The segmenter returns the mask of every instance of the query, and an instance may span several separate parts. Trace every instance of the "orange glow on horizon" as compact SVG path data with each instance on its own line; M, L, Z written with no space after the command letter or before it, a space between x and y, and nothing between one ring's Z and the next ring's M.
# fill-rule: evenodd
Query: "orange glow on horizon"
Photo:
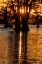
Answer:
M20 8L20 13L24 14L25 11L24 8Z
M22 8L22 13L24 13L24 8Z
M20 9L20 14L21 12L21 7Z

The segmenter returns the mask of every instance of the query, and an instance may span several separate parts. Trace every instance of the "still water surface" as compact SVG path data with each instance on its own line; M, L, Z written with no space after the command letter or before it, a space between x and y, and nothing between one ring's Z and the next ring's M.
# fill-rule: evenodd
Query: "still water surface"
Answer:
M21 31L19 32L15 32L14 30L7 28L9 29L0 29L0 64L42 64L42 26L39 26L41 27L37 29L35 26L28 26L30 27L30 31L25 33L25 32Z

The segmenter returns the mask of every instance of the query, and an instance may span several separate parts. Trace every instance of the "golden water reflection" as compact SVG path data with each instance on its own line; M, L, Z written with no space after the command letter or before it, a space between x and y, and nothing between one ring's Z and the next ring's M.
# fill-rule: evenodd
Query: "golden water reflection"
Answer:
M27 44L27 58L28 58L27 62L31 64L42 64L42 28L36 29L38 28L32 28L30 32L28 32L28 34L27 41L28 39Z
M4 29L0 30L0 64L42 64L42 30L41 26L38 30L36 27L32 28L34 27L30 27L30 31L29 32L25 32L21 31L20 32L10 31L5 29L4 31Z

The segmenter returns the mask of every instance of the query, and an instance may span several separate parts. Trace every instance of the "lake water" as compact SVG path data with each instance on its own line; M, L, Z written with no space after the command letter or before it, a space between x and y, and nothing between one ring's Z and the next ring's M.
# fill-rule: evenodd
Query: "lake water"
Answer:
M29 32L25 32L21 31L20 32L16 32L12 29L8 28L6 29L2 28L4 29L0 29L0 64L42 64L42 25L40 25L40 26L37 30L36 26L32 25L29 26L30 30Z

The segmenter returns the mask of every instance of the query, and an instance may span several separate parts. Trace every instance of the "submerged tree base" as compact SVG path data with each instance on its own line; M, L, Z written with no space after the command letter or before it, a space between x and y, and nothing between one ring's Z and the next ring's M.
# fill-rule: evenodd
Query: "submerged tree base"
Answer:
M14 30L18 32L19 31L21 30L25 32L30 31L29 27L27 28L14 28Z

